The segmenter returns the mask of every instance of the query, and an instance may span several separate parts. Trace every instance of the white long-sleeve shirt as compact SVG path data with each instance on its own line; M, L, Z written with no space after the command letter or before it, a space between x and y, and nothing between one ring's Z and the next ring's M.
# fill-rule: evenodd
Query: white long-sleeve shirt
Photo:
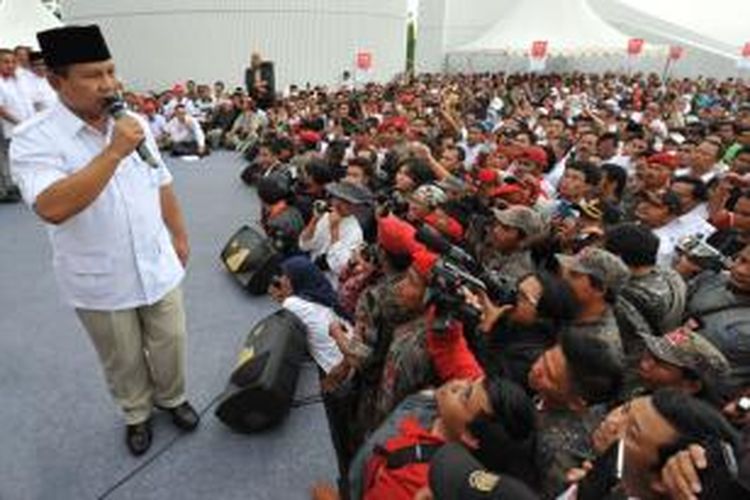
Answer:
M336 279L351 257L353 253L364 241L363 233L358 221L353 215L342 218L339 228L339 239L335 243L331 243L330 216L327 212L317 221L312 238L306 241L300 238L299 245L301 250L310 252L313 261L325 253L327 262L332 274Z
M283 300L282 307L295 314L306 327L308 350L315 361L325 373L329 373L332 369L343 361L343 356L334 340L329 334L329 330L332 323L339 320L332 309L323 305L312 302L293 295Z
M6 139L10 139L13 131L16 126L34 115L34 107L24 80L17 75L7 78L0 76L0 106L15 119L19 122L15 124L8 120L0 119L3 134Z
M184 123L176 117L171 119L166 126L166 131L170 136L172 143L192 142L195 141L202 150L205 146L205 135L200 125L196 119L187 115Z

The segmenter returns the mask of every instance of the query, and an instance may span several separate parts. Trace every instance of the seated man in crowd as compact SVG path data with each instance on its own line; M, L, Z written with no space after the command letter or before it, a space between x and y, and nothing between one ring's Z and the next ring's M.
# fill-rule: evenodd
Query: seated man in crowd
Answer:
M235 109L232 101L228 99L221 99L218 103L211 116L210 120L207 124L207 130L206 134L209 143L214 150L224 147L229 148L231 147L227 139L227 135L233 124L238 114L238 110Z
M174 156L204 156L207 152L204 132L196 119L188 114L185 106L180 104L175 107L174 112L174 117L166 124L165 131L169 136L169 140L171 147L171 154Z

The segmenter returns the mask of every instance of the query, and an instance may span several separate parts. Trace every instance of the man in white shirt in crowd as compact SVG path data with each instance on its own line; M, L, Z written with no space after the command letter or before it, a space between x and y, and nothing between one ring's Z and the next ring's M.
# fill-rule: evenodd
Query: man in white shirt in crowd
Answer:
M24 82L32 76L31 57L32 51L30 47L26 46L19 46L14 47L13 51L16 61L17 77Z
M657 264L663 266L671 266L677 244L682 241L685 237L699 234L706 238L715 232L715 228L704 219L680 217L681 211L680 197L673 191L665 190L657 192L649 191L642 194L642 201L637 205L635 215L639 222L649 227L660 240L659 248L657 254Z
M300 249L310 253L311 260L324 271L334 287L338 285L338 277L354 253L364 241L363 232L357 218L354 214L354 205L361 205L371 201L371 194L366 188L346 181L327 185L326 190L331 197L330 208L319 205L315 206L311 219L300 235L299 242Z
M17 188L12 183L9 172L8 151L12 132L16 126L33 115L34 111L32 103L27 93L27 89L22 80L18 75L15 56L13 52L7 49L0 49L0 180L0 199L7 200L18 198Z
M727 166L721 162L721 145L713 141L705 140L693 149L689 159L690 164L685 168L680 169L675 172L675 176L687 176L699 179L708 185L718 176L726 172Z
M171 153L173 156L204 155L206 151L205 135L197 119L189 115L186 107L180 104L176 106L173 118L166 124L166 131L169 136L169 140L171 144Z
M154 406L169 412L175 425L186 431L195 430L200 418L185 398L185 314L180 286L189 254L187 233L177 198L172 188L172 177L161 159L146 122L133 113L115 120L107 113L107 103L118 87L114 63L98 26L69 26L39 33L37 37L50 71L50 81L61 101L47 113L39 114L16 129L11 146L11 169L26 202L47 225L52 246L55 274L64 298L73 307L96 348L112 395L123 411L126 425L125 441L132 455L141 455L149 449L152 440L151 413ZM152 168L135 153L139 144L145 144L158 161L158 168Z
M178 105L182 105L190 116L196 116L198 112L193 101L186 95L185 87L181 84L175 84L171 91L172 97L164 106L163 111L165 116L168 120L172 118Z
M32 52L30 55L31 71L25 82L28 94L32 102L35 111L40 112L51 108L58 100L57 95L48 82L46 65L43 56L41 52Z

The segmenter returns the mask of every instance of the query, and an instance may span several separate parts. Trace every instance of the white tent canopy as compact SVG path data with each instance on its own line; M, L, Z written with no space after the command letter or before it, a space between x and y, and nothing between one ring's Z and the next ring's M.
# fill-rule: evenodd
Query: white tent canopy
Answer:
M507 14L476 40L452 51L460 53L499 53L511 55L527 55L534 41L546 41L548 55L570 57L615 54L625 55L629 38L612 27L595 14L585 0L523 0L514 3Z
M42 4L41 0L3 0L0 4L0 47L11 48L20 45L25 45L37 48L36 33L43 30L61 26L61 22Z

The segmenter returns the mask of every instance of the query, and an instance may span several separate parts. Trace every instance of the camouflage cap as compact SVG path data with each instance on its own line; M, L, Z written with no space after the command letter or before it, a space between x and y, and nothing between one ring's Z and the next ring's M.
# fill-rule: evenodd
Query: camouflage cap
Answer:
M728 375L730 371L730 366L724 355L709 341L699 334L687 328L681 327L661 337L649 336L644 336L644 340L649 351L652 355L660 360L679 367L688 369L697 374L708 377L717 378L722 378Z
M535 237L544 232L544 222L540 214L528 207L519 205L515 205L502 210L494 209L494 214L496 218L501 224L521 230L524 234L525 238Z
M416 203L425 205L431 208L434 208L447 201L447 196L444 190L433 184L423 184L416 189L411 196L409 200L416 202Z
M619 257L607 251L597 247L586 247L576 255L572 256L557 253L556 257L561 266L582 273L587 274L594 277L601 282L606 289L618 292L627 282L630 276L629 268L626 265Z

